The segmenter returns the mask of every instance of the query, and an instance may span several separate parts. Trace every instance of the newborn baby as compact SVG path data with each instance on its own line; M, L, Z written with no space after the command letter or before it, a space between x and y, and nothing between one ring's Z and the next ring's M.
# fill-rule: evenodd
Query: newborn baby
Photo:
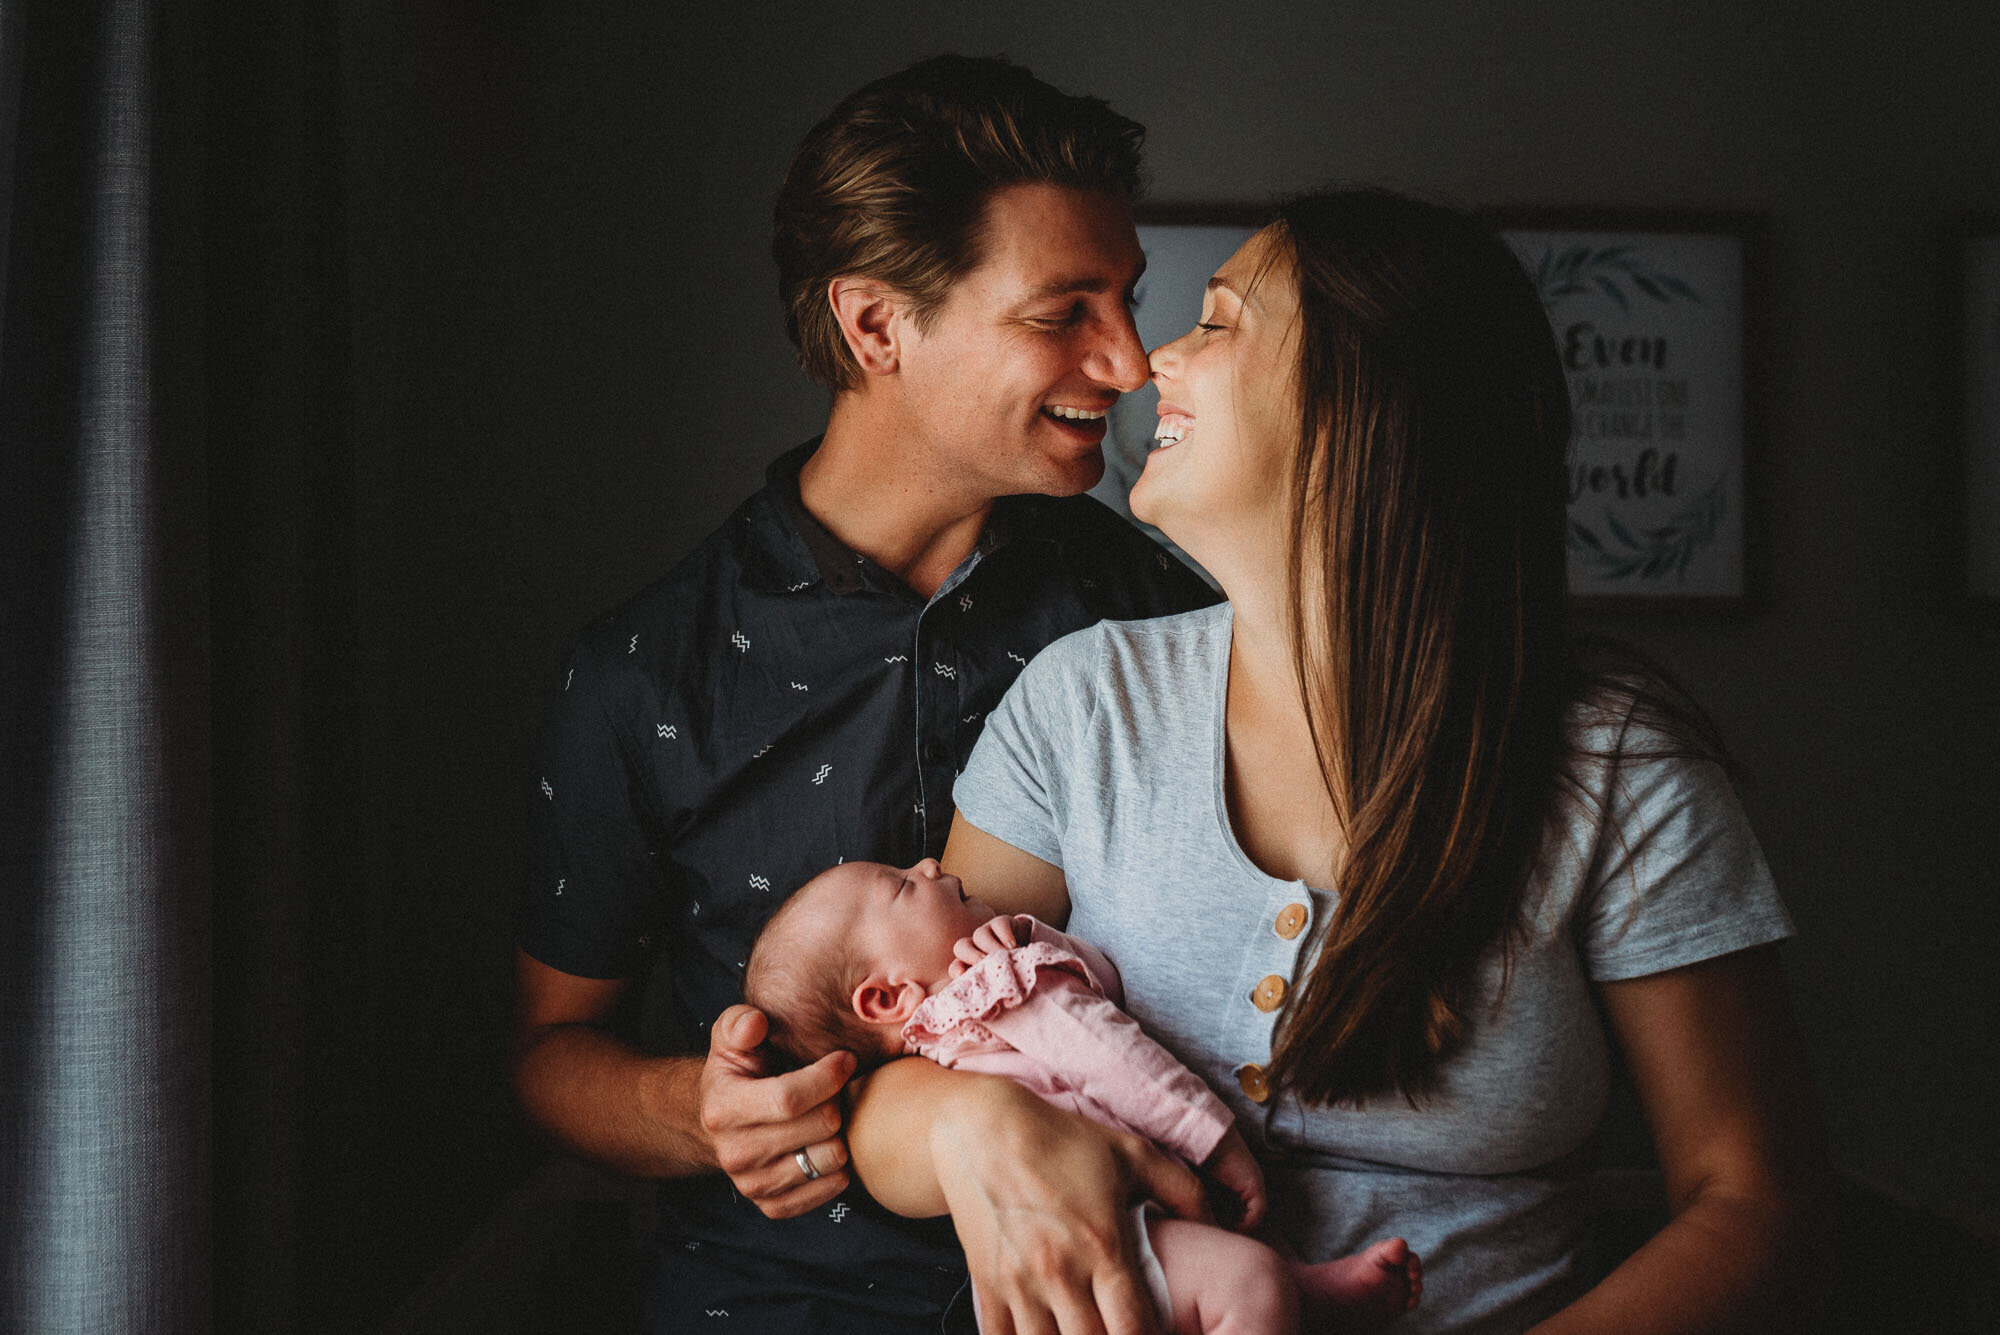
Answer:
M1266 1208L1262 1172L1220 1098L1121 1011L1119 975L1102 952L1027 915L999 916L928 859L906 870L865 862L843 863L810 880L781 907L761 932L746 968L745 995L769 1020L769 1041L803 1063L840 1048L856 1053L863 1070L906 1052L925 1055L945 1066L1010 1076L1056 1106L1143 1136L1203 1170L1238 1200L1244 1230L1259 1224ZM1342 1330L1372 1330L1415 1306L1421 1291L1421 1264L1400 1238L1381 1242L1355 1255L1314 1265L1288 1259L1258 1240L1226 1229L1141 1211L1141 1260L1156 1301L1174 1332L1290 1332L1299 1329L1302 1299L1317 1327L1334 1320Z

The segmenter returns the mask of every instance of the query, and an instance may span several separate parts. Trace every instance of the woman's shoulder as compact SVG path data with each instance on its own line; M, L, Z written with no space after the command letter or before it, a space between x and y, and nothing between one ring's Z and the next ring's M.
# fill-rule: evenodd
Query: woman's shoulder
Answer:
M1104 620L1056 639L1039 653L1022 674L1023 681L1124 679L1134 667L1175 666L1211 656L1219 647L1226 653L1230 622L1227 602L1187 612L1137 620Z
M1730 786L1731 761L1708 721L1671 701L1624 682L1600 682L1579 693L1570 703L1565 720L1565 747L1570 763L1570 777L1579 788L1602 799L1621 794L1629 798L1638 790L1655 793Z
M1591 978L1601 981L1638 976L1788 936L1793 930L1731 777L1727 757L1706 720L1615 683L1579 698L1569 710L1569 786L1545 843L1540 877L1544 899L1535 905L1536 917L1568 923L1579 933Z
M1137 620L1100 622L1094 629L1100 636L1100 654L1106 663L1123 669L1134 665L1185 666L1194 661L1207 661L1228 651L1232 621L1230 604L1225 602L1177 614Z

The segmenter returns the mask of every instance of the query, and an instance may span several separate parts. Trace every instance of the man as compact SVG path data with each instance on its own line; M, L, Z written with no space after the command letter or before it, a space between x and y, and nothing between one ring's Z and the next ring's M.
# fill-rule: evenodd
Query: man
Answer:
M803 367L834 394L825 435L774 462L766 485L667 577L585 632L557 691L536 791L535 859L521 940L515 1082L529 1112L573 1150L630 1173L663 1178L663 1261L647 1310L650 1330L691 1330L730 1315L732 1329L808 1332L926 1330L969 1319L963 1264L947 1223L899 1220L849 1182L837 1094L853 1067L846 1053L785 1073L760 1052L763 1018L737 1002L750 940L786 894L828 865L853 857L907 864L940 852L952 817L951 785L989 711L1028 659L1053 638L1101 619L1173 613L1214 600L1205 584L1082 492L1099 479L1107 408L1149 374L1127 305L1144 262L1131 222L1142 130L1095 99L1067 96L1005 62L948 56L921 63L856 92L805 138L778 197L774 246L788 326Z

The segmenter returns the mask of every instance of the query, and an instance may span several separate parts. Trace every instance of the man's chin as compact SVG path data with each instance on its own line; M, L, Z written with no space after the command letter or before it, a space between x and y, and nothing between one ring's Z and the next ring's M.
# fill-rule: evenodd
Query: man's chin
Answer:
M1088 491L1103 479L1106 468L1101 442L1060 456L1045 457L1042 469L1043 481L1037 489L1043 494L1054 496L1078 495Z
M1075 485L1068 491L1061 493L1051 493L1070 495L1081 494L1096 486L1104 478L1106 467L1101 448L1093 453L1086 462L1087 466L1075 470L1076 478Z
M1103 476L1105 471L1102 458L1088 461L1088 467L1071 461L1062 464L1046 463L1035 468L1018 470L1012 476L996 480L996 485L1001 488L996 495L1037 495L1059 498L1087 493Z

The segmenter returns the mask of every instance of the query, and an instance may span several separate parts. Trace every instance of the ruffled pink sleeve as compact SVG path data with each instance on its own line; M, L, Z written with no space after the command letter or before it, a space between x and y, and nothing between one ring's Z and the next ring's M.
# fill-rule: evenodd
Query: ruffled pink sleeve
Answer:
M1001 1042L988 1024L1006 1011L1022 1006L1034 992L1039 976L1046 970L1065 972L1087 985L1088 977L1082 960L1051 943L1030 941L1027 945L991 954L921 1004L901 1031L905 1048L950 1066L962 1054L987 1048Z
M920 1006L903 1030L905 1049L963 1069L984 1069L1020 1080L1049 1101L1146 1137L1197 1165L1207 1158L1233 1122L1227 1108L1202 1081L1143 1032L1138 1024L1094 988L1083 960L1047 940L1035 939L1026 945L988 956Z

